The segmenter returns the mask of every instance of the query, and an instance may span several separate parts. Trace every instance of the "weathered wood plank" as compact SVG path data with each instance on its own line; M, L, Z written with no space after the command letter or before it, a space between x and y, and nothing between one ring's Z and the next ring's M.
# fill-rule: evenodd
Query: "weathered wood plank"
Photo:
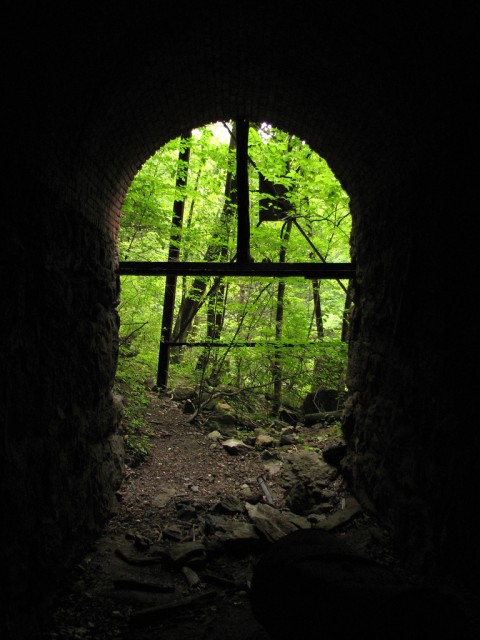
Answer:
M349 279L355 277L355 269L351 263L218 263L196 262L155 262L121 261L118 270L119 275L146 276L184 275L189 276L236 276L259 277L303 277L309 279Z

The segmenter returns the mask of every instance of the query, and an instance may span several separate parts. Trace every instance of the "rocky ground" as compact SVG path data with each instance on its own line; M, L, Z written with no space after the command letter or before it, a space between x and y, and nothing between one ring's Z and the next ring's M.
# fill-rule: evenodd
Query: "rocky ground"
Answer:
M123 485L118 492L116 508L101 537L73 571L70 581L40 640L146 640L267 640L268 636L252 614L249 597L251 575L260 555L277 539L297 528L319 527L346 541L353 549L396 571L401 571L392 554L388 532L364 512L346 490L336 463L343 447L335 421L328 414L323 421L306 426L287 414L284 421L262 429L237 414L224 398L215 404L215 412L195 414L188 397L152 394L147 418L155 434L155 444L148 458L137 466L126 466Z

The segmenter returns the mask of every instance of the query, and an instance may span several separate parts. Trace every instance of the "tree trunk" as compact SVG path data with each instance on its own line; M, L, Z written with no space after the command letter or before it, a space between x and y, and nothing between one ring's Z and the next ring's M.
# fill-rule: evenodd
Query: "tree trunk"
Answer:
M208 283L208 278L196 277L193 282L188 293L182 301L172 334L172 342L185 342L191 330L193 321L198 310L203 305ZM228 239L230 232L230 224L233 217L232 203L234 192L234 178L231 171L226 174L224 206L220 217L219 228L214 238L218 242L213 242L209 245L205 254L205 261L210 263L219 259L225 261L228 256ZM230 151L235 150L235 126L230 139ZM217 291L221 284L221 278L216 278L210 291ZM175 361L179 361L181 356L180 347L174 347Z
M176 197L173 205L172 228L168 256L168 261L178 261L180 249L181 232L183 220L185 198L182 192L187 183L190 148L189 143L190 134L181 136L177 168L176 187ZM164 388L168 385L169 355L170 348L168 344L171 334L174 312L176 289L176 275L168 275L166 278L162 321L157 374L157 387Z
M273 388L273 405L272 410L274 414L278 412L281 406L282 392L282 364L280 344L283 332L283 323L284 305L285 289L286 285L285 281L280 281L277 290L276 318L275 323L275 348L272 366ZM286 256L286 250L292 226L292 219L289 219L285 225L283 240L279 255L279 262L284 263Z
M320 291L320 284L318 280L312 280L312 287L316 332L318 340L321 341L324 335L323 321L322 317ZM313 376L311 390L314 391L317 387L317 380L319 379L322 363L322 358L318 356L314 359Z
M342 329L341 340L346 343L349 341L350 333L350 311L353 301L353 281L349 280L347 291L345 299L345 303L342 324Z
M319 281L315 279L316 280L312 280L312 289L314 308L314 312L316 328L317 338L320 339L324 336L324 332L322 315L321 306L320 289L320 285Z
M225 283L222 280L214 296L209 296L207 314L207 334L206 338L207 342L214 342L219 340L221 336L221 332L225 315L226 293ZM208 345L199 357L196 364L196 370L206 370L210 360L211 349ZM209 383L213 386L217 386L219 371L215 372L215 358L212 364L212 374L209 378Z

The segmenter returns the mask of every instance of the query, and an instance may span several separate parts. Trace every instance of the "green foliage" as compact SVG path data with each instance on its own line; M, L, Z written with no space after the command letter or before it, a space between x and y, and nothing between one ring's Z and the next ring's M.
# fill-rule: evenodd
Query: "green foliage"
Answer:
M144 417L149 404L148 385L150 381L150 367L142 362L141 358L132 356L129 346L120 342L119 360L114 388L115 392L122 396L124 409L122 423L127 463L134 466L143 460L150 452L153 442L152 437L154 433Z
M225 278L225 304L220 342L232 345L227 348L210 347L204 351L207 363L205 372L196 368L201 348L182 348L181 357L170 365L169 377L171 385L184 381L198 382L213 379L238 388L252 387L267 393L272 385L272 371L280 364L284 402L296 405L315 385L343 390L347 345L340 340L347 282L324 280L319 282L324 336L317 335L311 281L290 278L286 280L283 318L280 342L274 343L280 332L276 324L278 278ZM173 140L147 161L132 183L123 205L119 244L120 260L167 260L174 200L184 198L185 210L180 245L180 259L185 261L204 260L215 247L227 246L227 253L221 260L232 260L236 246L236 224L226 224L224 216L226 175L235 169L235 155L229 148L228 124L215 123L193 131L189 142ZM267 261L278 262L281 248L286 245L286 262L348 262L350 229L349 198L325 161L302 140L262 123L249 131L250 235L251 254L256 262ZM165 282L164 278L127 276L121 279L120 331L121 349L118 376L128 377L129 384L142 375L155 377L157 364ZM259 172L268 180L287 189L283 198L294 221L287 243L285 236L285 220L261 221L261 214L268 199L259 189ZM204 341L207 334L206 301L202 297L202 306L195 319L190 339ZM178 278L176 310L184 296L191 295L192 278ZM190 144L190 165L178 167L179 144ZM181 193L175 191L176 172L189 170L187 184ZM141 449L145 443L132 421L132 446ZM255 342L255 347L236 345ZM234 200L227 202L235 210ZM213 282L209 279L207 291ZM223 309L218 300L217 309Z

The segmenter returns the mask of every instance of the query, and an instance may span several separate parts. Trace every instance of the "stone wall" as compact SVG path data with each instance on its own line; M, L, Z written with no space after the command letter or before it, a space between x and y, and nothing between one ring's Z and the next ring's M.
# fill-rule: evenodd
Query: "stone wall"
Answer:
M471 429L471 405L474 365L468 329L469 278L458 278L443 250L451 223L450 211L455 210L454 195L429 190L427 177L422 185L412 180L386 202L380 199L354 218L353 255L359 266L352 323L348 378L349 396L344 417L344 428L349 444L349 453L344 465L344 472L354 492L367 510L377 514L391 526L398 553L415 570L430 572L447 570L469 581L473 580L472 567L479 566L479 555L472 526L472 505L476 505L475 452L476 433ZM443 176L448 183L449 164L436 167L436 180Z
M8 572L12 591L8 621L12 638L22 637L22 625L34 625L35 613L60 583L63 573L85 547L86 542L98 534L110 510L115 489L119 486L122 470L122 439L114 433L120 417L112 402L111 388L116 362L118 317L115 308L118 292L117 282L112 271L112 243L75 211L67 207L43 189L36 190L36 196L24 210L17 211L17 221L25 214L25 226L19 224L16 235L10 234L6 252L15 255L15 264L3 282L4 296L10 302L2 321L9 329L9 339L2 352L3 363L9 363L2 391L6 420L2 472L2 521L6 536L1 543L6 559L1 569Z

